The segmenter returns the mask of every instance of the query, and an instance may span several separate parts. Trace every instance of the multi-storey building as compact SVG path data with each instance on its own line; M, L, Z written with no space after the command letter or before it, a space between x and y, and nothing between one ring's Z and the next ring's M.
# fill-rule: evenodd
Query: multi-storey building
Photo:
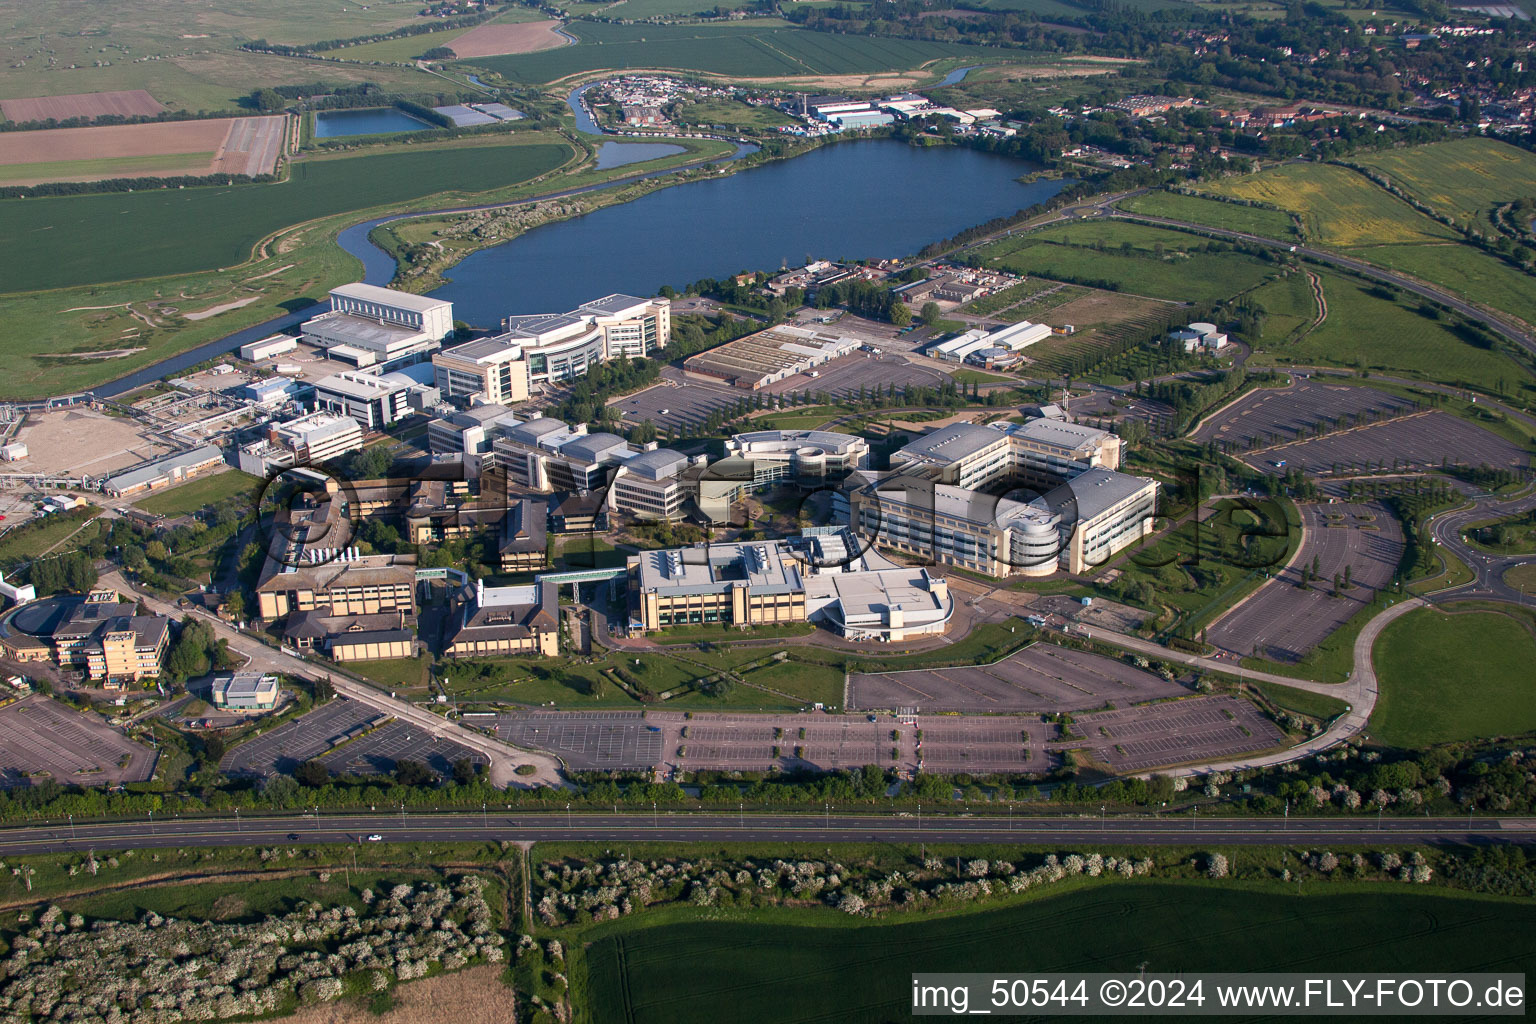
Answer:
M1159 485L1154 480L1118 473L1120 440L1109 432L1044 417L1025 423L987 426L956 424L927 434L891 455L892 474L859 487L850 494L850 524L873 543L990 575L1047 575L1061 568L1078 574L1149 533Z
M691 461L685 456L668 448L635 454L625 460L615 472L607 492L608 508L643 519L681 519L690 494L683 474Z
M415 555L358 554L353 550L310 549L295 559L267 556L256 590L258 601L258 617L265 620L283 619L294 612L319 610L329 615L353 615L398 612L414 614L414 577L416 565Z
M449 657L487 657L518 654L557 655L559 651L559 633L557 587L553 582L490 588L479 580L466 596L446 632L444 650Z
M367 432L381 430L414 413L411 400L413 392L421 391L421 385L400 374L381 375L362 371L347 371L328 376L314 383L314 402L317 410L346 416L354 420Z
M727 457L743 459L750 465L753 485L762 485L780 481L814 484L837 480L867 465L870 451L868 441L862 437L821 430L764 430L733 435L725 444Z
M271 425L269 429L269 447L246 446L268 460L287 452L291 460L286 465L303 466L322 463L362 446L364 431L359 422L349 417L321 410L290 421Z
M352 315L380 322L405 327L439 341L448 338L454 331L452 302L361 283L339 286L330 292L332 313Z

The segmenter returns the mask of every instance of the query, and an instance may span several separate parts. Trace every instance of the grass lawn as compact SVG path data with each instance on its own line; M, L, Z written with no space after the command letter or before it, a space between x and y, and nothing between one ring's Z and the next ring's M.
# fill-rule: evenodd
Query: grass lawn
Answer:
M1530 276L1494 257L1464 244L1435 244L1374 246L1360 249L1353 255L1441 286L1462 298L1515 315L1529 322L1536 321L1536 281Z
M1470 138L1352 156L1351 162L1371 167L1387 176L1395 185L1431 207L1462 222L1481 221L1485 229L1492 226L1487 216L1493 207L1536 194L1536 155L1498 140L1487 138Z
M1536 679L1529 667L1536 662L1536 642L1523 624L1504 614L1481 611L1452 613L1430 608L1413 611L1386 628L1373 654L1381 694L1371 719L1372 736L1381 743L1408 748L1497 736L1514 736L1536 730Z
M169 516L192 513L206 506L239 496L254 504L257 487L261 484L260 478L232 469L210 475L199 477L170 489L158 492L135 503L140 508L148 512Z
M1289 339L1292 333L1314 322L1317 316L1317 306L1310 282L1305 273L1293 273L1253 290L1247 298L1250 303L1263 310L1262 341L1265 348L1270 348Z
M427 685L427 670L430 660L425 655L410 659L389 659L373 661L358 661L338 663L344 669L373 681L385 687L418 688Z
M0 568L19 560L29 559L41 554L79 530L87 521L100 514L101 510L95 506L73 510L64 514L53 514L10 531L0 537Z
M980 264L1021 274L1109 286L1118 291L1190 302L1223 300L1258 284L1275 273L1272 265L1184 232L1122 222L1111 221L1062 225L1001 240L979 248L973 255Z
M720 125L748 129L768 129L795 124L794 119L772 107L756 106L719 97L708 97L696 102L689 102L682 105L676 117L677 122L685 124L708 126Z
M1129 212L1205 225L1283 240L1295 237L1297 233L1291 216L1283 212L1262 207L1254 207L1165 191L1153 191L1121 201L1118 206Z
M1111 882L983 912L875 923L822 909L774 916L772 922L688 920L650 926L643 915L588 931L585 961L587 1020L633 1024L770 1024L834 1021L862 1024L909 1019L913 972L965 972L986 969L1018 973L1093 970L1133 971L1142 963L1157 971L1306 971L1327 963L1365 971L1434 971L1507 970L1536 956L1528 904L1412 891L1322 884L1299 896L1293 888Z
M1328 308L1328 319L1298 343L1275 350L1287 360L1302 364L1329 364L1392 372L1448 384L1466 384L1496 392L1501 381L1508 385L1527 376L1524 370L1506 355L1470 344L1453 331L1447 320L1431 319L1417 312L1417 304L1381 298L1365 283L1335 274L1321 273L1323 289Z
M749 683L795 696L807 703L822 703L832 708L840 708L843 702L845 675L839 667L802 663L790 660L747 672L743 677Z
M1503 579L1508 585L1520 588L1524 588L1527 592L1536 593L1536 561L1511 567L1504 572Z
M536 53L479 58L462 62L463 66L484 68L513 82L544 83L586 72L644 68L671 69L746 78L853 74L917 68L938 58L953 57L979 62L1017 57L1017 51L991 47L816 32L793 27L782 21L764 19L730 24L661 25L573 22L567 27L582 43Z
M1379 187L1358 172L1334 165L1305 163L1281 165L1254 175L1229 178L1202 185L1201 190L1217 194L1261 201L1299 214L1309 241L1332 246L1377 245L1387 243L1415 243L1458 238L1455 233Z
M730 623L698 624L670 627L651 634L650 638L660 645L710 643L716 642L727 644L735 641L804 636L815 632L817 627L811 623L789 623L754 626L743 630Z
M180 273L238 264L248 260L257 241L279 229L315 218L443 193L473 194L507 186L553 170L571 157L569 145L538 133L498 146L477 147L472 157L445 159L437 150L404 150L295 162L289 182L8 200L0 202L0 246L31 255L15 265L0 286L7 292L57 288ZM188 231L189 225L205 225L206 230Z
M1254 683L1254 687L1267 699L1280 708L1322 720L1329 720L1345 712L1347 705L1345 701L1322 694L1274 683Z

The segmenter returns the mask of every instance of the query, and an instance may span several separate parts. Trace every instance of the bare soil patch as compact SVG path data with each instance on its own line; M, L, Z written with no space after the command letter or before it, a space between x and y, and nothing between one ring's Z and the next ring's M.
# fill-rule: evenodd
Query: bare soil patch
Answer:
M9 120L19 122L61 120L77 117L97 118L104 115L151 116L162 112L166 109L145 90L132 90L61 95L57 96L0 100L0 112Z
M271 173L280 154L285 118L278 116L70 128L6 133L0 136L0 177L6 184L31 184L39 181L94 180L116 177ZM145 158L167 158L145 165ZM48 165L29 174L28 167Z
M481 965L451 974L444 974L398 986L394 991L395 1006L382 1014L373 1014L357 1002L342 1002L302 1008L284 1021L290 1024L422 1024L451 1021L455 1024L505 1024L512 1019L512 991L500 981L503 967L497 965Z
M448 45L459 58L468 58L527 53L568 45L571 40L555 31L561 22L549 21L480 25L453 39Z

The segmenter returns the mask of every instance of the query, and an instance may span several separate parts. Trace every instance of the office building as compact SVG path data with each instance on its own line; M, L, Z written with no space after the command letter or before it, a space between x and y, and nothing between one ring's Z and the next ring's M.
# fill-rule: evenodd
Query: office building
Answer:
M488 587L478 579L473 588L468 590L445 634L444 651L447 656L457 658L503 656L517 654L531 654L553 657L559 653L559 615L556 583L548 582L517 586Z
M389 374L383 375L362 371L348 371L330 375L314 383L314 403L317 410L346 416L356 421L366 433L381 430L414 413L410 399L412 390L421 387L404 375Z
M759 485L787 481L813 485L838 480L853 471L867 466L870 453L869 441L859 436L819 430L765 430L735 434L725 444L727 457L743 459L750 465L752 484Z
M398 612L414 615L415 555L357 554L354 549L334 550L321 548L307 550L294 557L277 558L268 553L257 585L258 617L264 620L284 619L292 613L319 610L329 615L358 615Z
M468 398L479 394L484 402L513 403L526 399L533 387L580 377L592 367L610 359L649 357L665 348L670 338L670 299L649 299L617 294L595 300L566 313L509 316L502 321L503 333L457 346L433 356L438 386L446 398Z
M274 674L251 671L220 673L214 677L211 689L211 702L217 709L237 711L255 711L270 710L275 707L279 691L278 677Z
M1120 440L1108 432L1055 419L1039 418L1020 424L955 424L929 433L891 455L892 474L855 489L850 496L850 524L871 543L993 576L1016 574L1043 576L1059 570L1083 573L1150 532L1158 485L1154 480L1119 473Z
M435 453L473 456L488 453L501 425L515 425L519 422L505 406L494 404L472 406L468 409L435 418L428 423L428 442L430 450Z
M269 429L269 440L292 454L291 465L303 466L323 463L362 446L364 432L360 423L349 416L321 410L284 423L272 424Z
M690 465L689 458L668 448L630 454L615 470L607 491L608 509L641 519L674 520L682 517L690 493L683 475Z
M297 649L321 653L339 662L412 658L416 652L412 628L414 620L404 611L374 613L330 615L319 609L291 613L282 628L285 641Z

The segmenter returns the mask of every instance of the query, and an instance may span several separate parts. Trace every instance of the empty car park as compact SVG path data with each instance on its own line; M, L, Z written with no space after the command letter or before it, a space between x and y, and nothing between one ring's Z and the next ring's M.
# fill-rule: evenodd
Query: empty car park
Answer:
M537 712L485 716L465 715L465 724L486 729L498 738L522 747L542 749L560 756L570 768L581 770L611 770L651 768L661 762L663 753L662 736L659 730L649 724L642 712L615 711L579 713Z
M418 725L402 721L394 720L359 735L343 746L321 757L320 761L335 774L374 775L392 773L400 761L412 761L422 764L439 775L446 777L451 774L455 761L466 760L486 766L490 761L486 756L454 742L431 734Z
M337 698L300 717L242 743L228 751L220 763L221 771L230 776L265 776L291 773L304 761L316 758L347 738L358 734L386 717L366 706L344 698Z
M1203 424L1192 436L1199 442L1217 441L1229 449L1238 451L1290 441L1304 433L1310 435L1320 429L1339 429L1354 423L1403 414L1413 409L1408 400L1368 387L1304 379L1285 389L1259 388L1247 394Z
M1037 642L991 665L852 674L848 686L849 709L912 708L922 711L995 712L1044 712L1073 711L1103 706L1106 702L1133 703L1188 694L1188 690L1155 674L1108 657Z
M1522 468L1530 465L1530 456L1510 441L1446 412L1432 411L1346 430L1323 437L1254 450L1243 455L1243 460L1262 471L1272 473L1295 468L1312 475L1364 473L1396 468L1408 470L1435 470L1447 465L1488 466L1496 468Z
M1401 558L1404 542L1399 520L1381 503L1302 505L1304 539L1295 560L1242 603L1207 628L1206 641L1240 656L1252 655L1280 662L1296 662L1371 602L1375 592L1391 583ZM1317 579L1302 587L1302 576L1316 564ZM1350 586L1341 586L1346 566L1350 574ZM1342 581L1338 593L1334 594L1335 576Z
M861 387L869 393L894 388L898 396L906 386L940 388L952 379L940 370L911 363L902 356L856 352L819 366L814 377L802 374L766 386L762 391L772 395L808 393L815 395L824 393L835 398L858 396Z
M1278 727L1249 702L1229 697L1203 697L1077 716L1061 745L1078 749L1119 773L1143 771L1163 766L1233 757L1279 746L1286 740Z
M62 785L113 785L146 781L152 776L157 754L150 748L135 742L93 714L77 711L41 694L33 694L0 709L0 786L15 786L38 782L47 777Z

